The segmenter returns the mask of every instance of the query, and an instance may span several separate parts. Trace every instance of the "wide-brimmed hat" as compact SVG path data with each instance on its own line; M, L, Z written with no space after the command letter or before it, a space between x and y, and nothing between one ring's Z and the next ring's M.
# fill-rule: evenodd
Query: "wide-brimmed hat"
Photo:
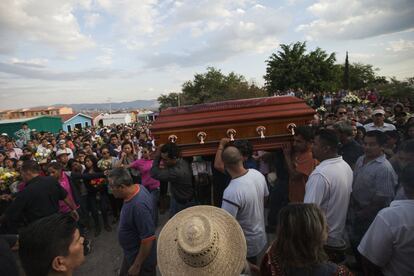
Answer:
M240 274L245 266L246 260L247 248L245 238L241 228L237 221L225 210L211 206L196 206L183 210L170 219L163 228L159 236L157 248L157 258L160 271L163 276L173 275L188 276L219 275L231 276Z

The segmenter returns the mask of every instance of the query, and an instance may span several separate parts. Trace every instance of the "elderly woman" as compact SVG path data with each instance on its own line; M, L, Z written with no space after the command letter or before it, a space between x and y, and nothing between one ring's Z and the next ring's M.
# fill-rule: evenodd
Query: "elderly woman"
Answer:
M346 267L329 262L326 254L324 250L324 245L327 238L327 226L326 219L324 215L317 205L313 204L301 204L291 204L283 208L279 214L279 223L275 240L269 248L263 258L260 271L262 276L317 275L352 275Z

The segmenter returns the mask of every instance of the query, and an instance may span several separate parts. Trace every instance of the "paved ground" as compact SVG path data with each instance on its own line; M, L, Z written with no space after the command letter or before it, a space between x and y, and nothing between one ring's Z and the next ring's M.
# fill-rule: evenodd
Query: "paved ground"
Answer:
M117 225L113 225L113 229L112 232L107 232L102 229L102 233L97 238L93 237L93 230L91 231L92 247L92 252L87 256L83 265L79 269L75 271L74 276L114 276L118 275L122 261L123 254L117 239ZM156 234L158 235L168 218L167 214L165 214L160 216L160 225L157 229Z
M113 232L107 232L103 229L100 236L96 238L92 237L92 252L86 257L85 262L74 274L74 276L114 276L118 275L122 260L122 250L118 244L116 229L117 225L113 225ZM168 214L160 215L160 226L158 227L156 232L157 236L168 219ZM268 235L268 241L272 241L274 239L274 235ZM93 230L92 235L93 237Z

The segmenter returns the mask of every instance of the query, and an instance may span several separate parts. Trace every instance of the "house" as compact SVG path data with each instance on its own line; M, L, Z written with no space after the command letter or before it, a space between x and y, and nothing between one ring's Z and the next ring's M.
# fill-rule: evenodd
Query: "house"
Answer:
M122 124L129 124L134 122L137 120L130 114L132 113L123 113L109 114L105 113L107 114L101 114L97 116L93 119L94 121L94 125L99 126L108 126L113 124L117 125Z
M87 115L80 113L76 113L78 114L70 114L60 115L60 116L62 120L62 130L70 132L76 128L79 129L83 129L81 128L92 126L92 122L93 118Z
M0 121L0 133L7 133L10 137L14 136L14 133L20 129L23 123L27 123L30 129L34 129L38 132L42 131L54 133L58 133L62 128L61 118L57 117L47 116L40 116L36 117L17 119L9 119Z
M157 115L158 114L152 111L146 110L144 111L139 111L139 113L137 115L137 121L154 121Z
M63 106L64 107L46 107L32 108L28 108L13 110L8 110L0 112L0 118L7 119L16 119L29 118L41 116L45 115L48 116L56 116L64 114L70 114L74 113L72 108Z

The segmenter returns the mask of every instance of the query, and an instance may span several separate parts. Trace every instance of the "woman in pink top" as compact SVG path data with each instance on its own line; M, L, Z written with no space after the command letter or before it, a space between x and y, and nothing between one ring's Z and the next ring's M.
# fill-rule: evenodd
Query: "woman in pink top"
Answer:
M48 166L48 171L49 175L57 179L61 186L65 189L67 193L69 198L79 207L79 196L78 196L76 188L71 185L70 178L63 172L62 167L59 163L56 162L52 163ZM62 213L67 213L71 211L70 209L64 201L59 201L59 211Z
M153 199L154 221L155 225L159 224L158 223L158 202L160 194L160 182L150 176L150 171L152 167L153 161L151 157L151 147L144 147L142 150L142 159L138 159L128 165L124 165L124 168L130 168L140 171L141 177L142 185L147 188L147 189L151 194Z

